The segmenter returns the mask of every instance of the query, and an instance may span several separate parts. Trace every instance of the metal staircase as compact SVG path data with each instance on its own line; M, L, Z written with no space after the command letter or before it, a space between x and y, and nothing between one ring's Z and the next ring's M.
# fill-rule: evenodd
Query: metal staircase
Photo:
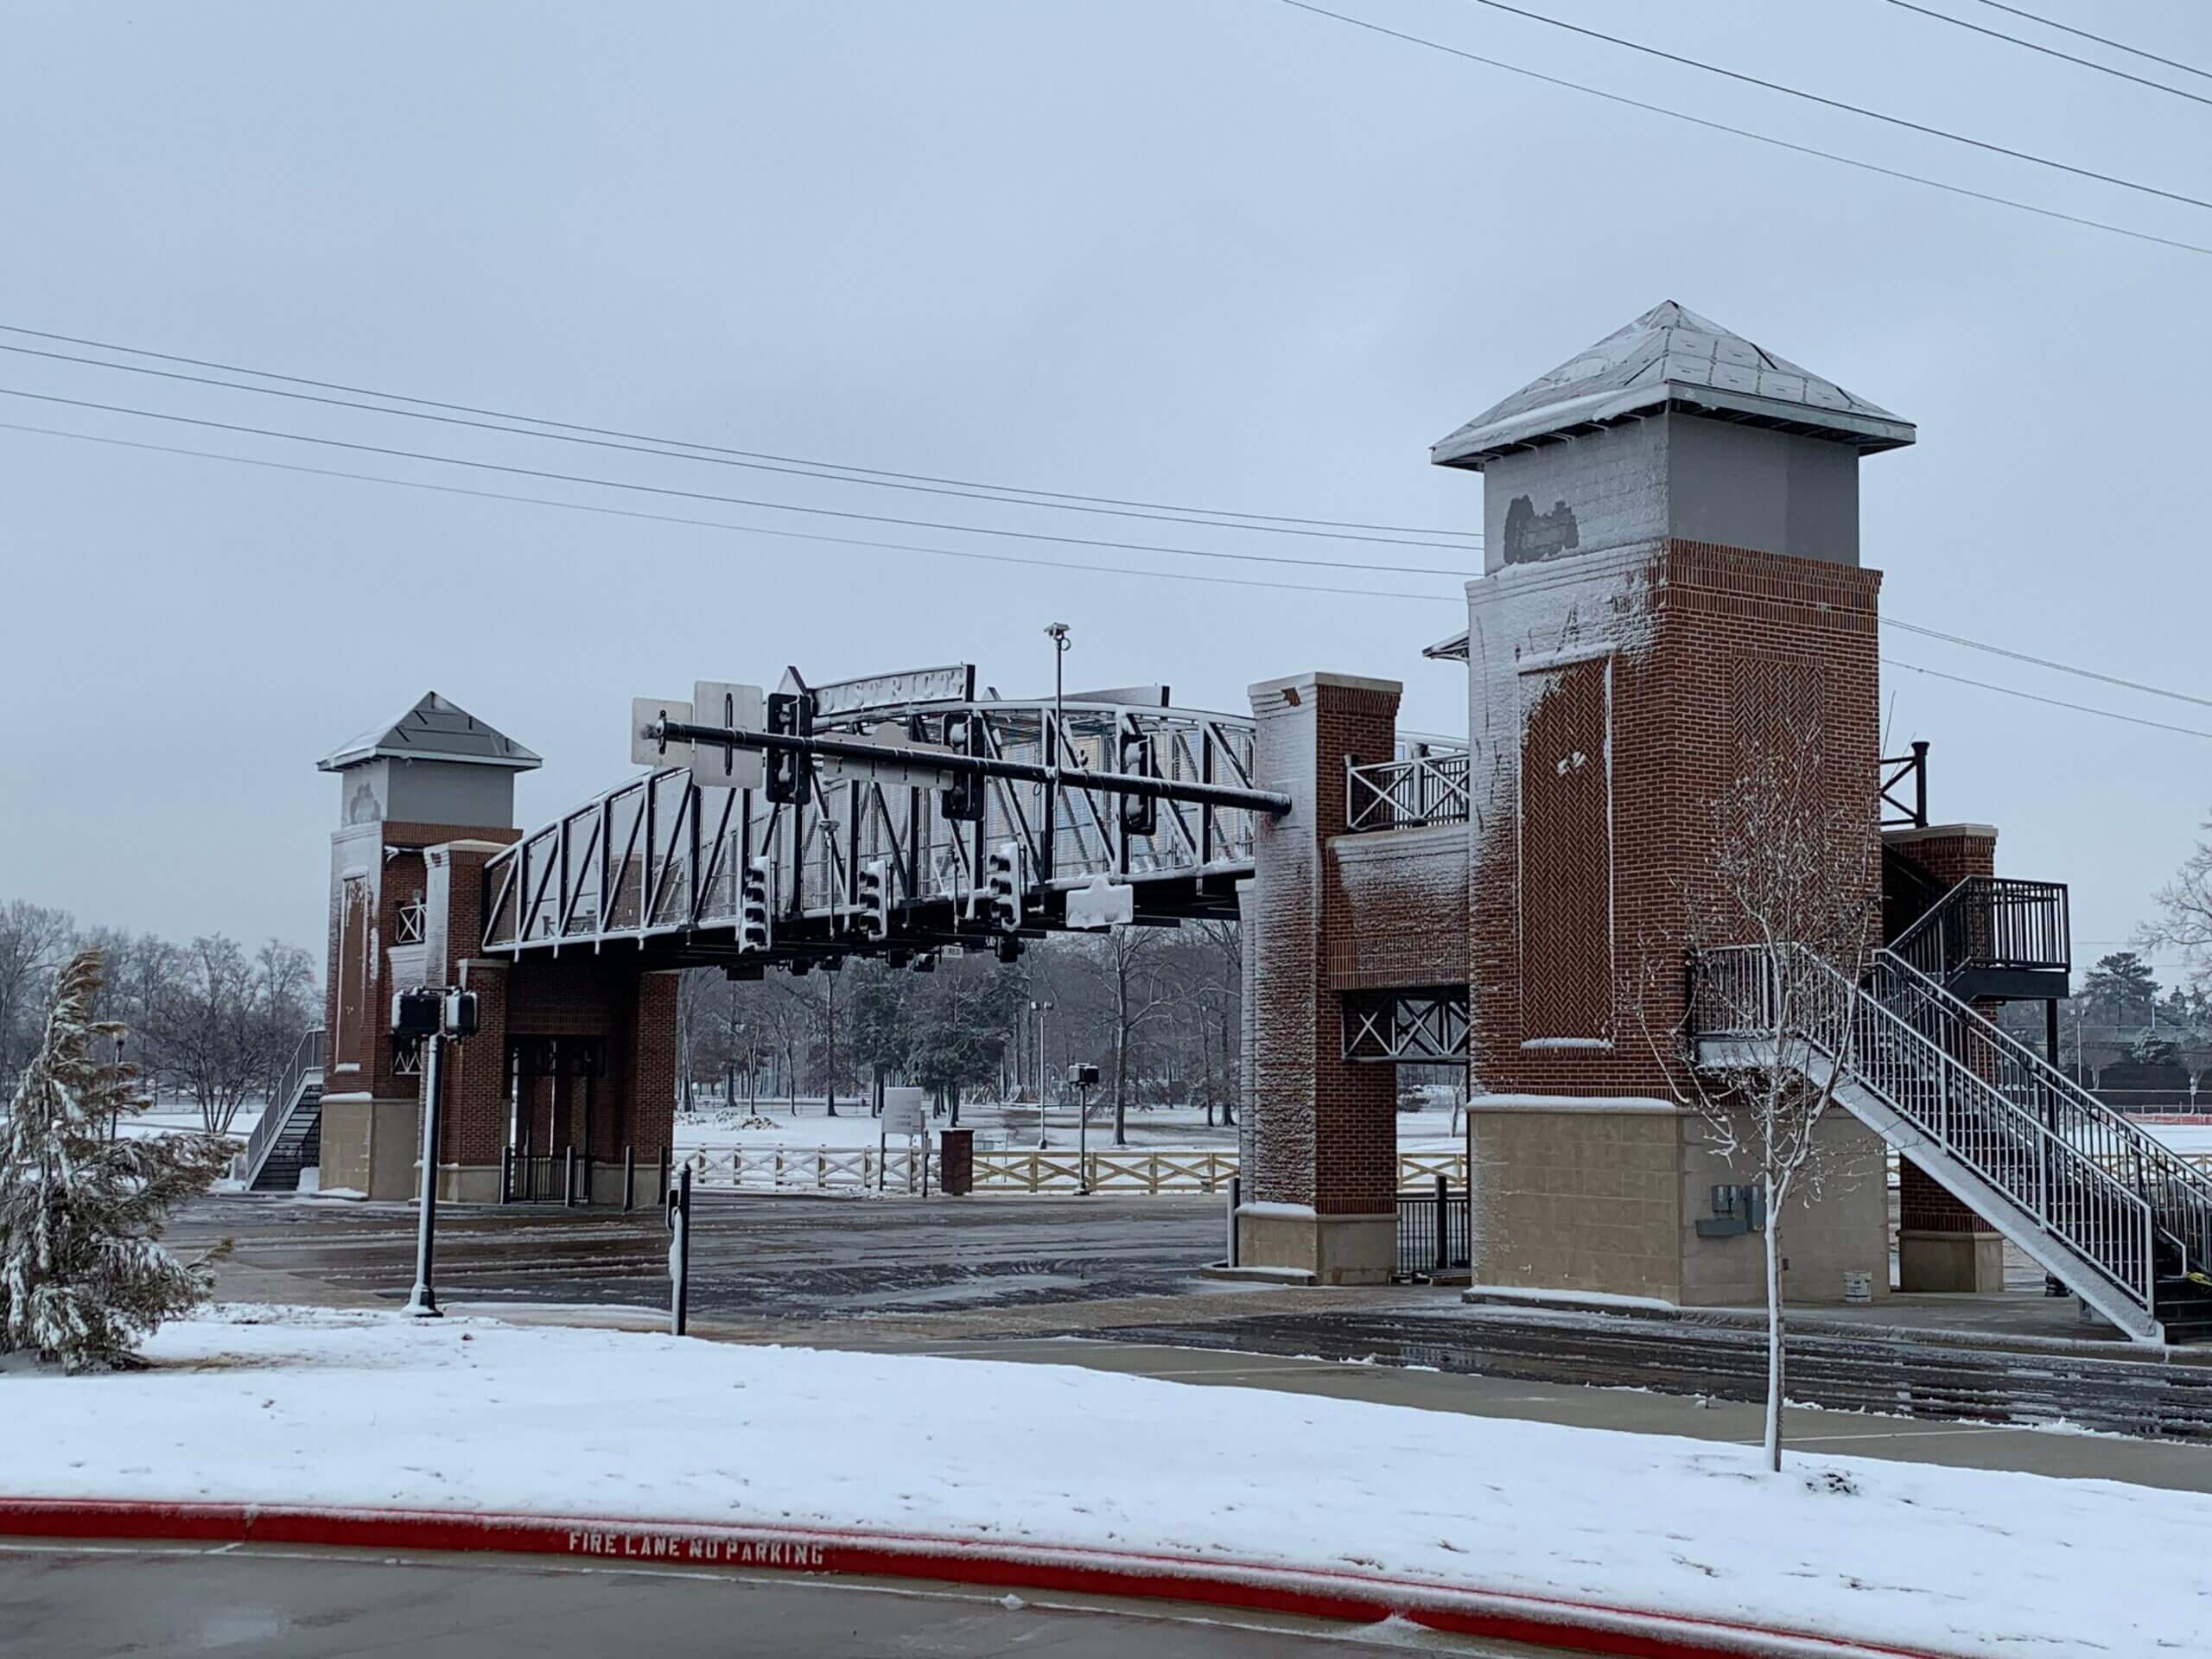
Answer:
M1820 1087L1834 1081L1834 1097L2116 1326L2140 1341L2175 1341L2212 1335L2212 1183L2132 1121L2101 1103L1896 949L1878 950L1860 983L1802 944L1730 947L1700 953L1694 963L1691 1018L1699 1065L1719 1069L1789 1065Z
M250 1192L296 1192L300 1171L320 1158L320 1110L324 1079L326 1030L318 1027L304 1033L240 1159L240 1177Z

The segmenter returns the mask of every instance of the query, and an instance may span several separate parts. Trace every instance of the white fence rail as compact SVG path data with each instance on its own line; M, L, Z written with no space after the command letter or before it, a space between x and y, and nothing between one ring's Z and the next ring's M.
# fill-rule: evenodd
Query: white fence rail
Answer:
M1238 1171L1238 1154L1229 1148L1161 1149L1119 1148L1088 1152L1000 1149L976 1151L973 1158L973 1188L977 1193L1072 1194L1086 1185L1092 1192L1133 1194L1207 1193L1223 1191ZM912 1153L905 1147L820 1148L702 1146L687 1154L696 1188L707 1191L865 1192L919 1192L922 1173ZM1458 1188L1466 1185L1466 1158L1461 1150L1402 1152L1397 1155L1396 1181L1401 1192L1430 1193L1440 1174ZM928 1185L933 1192L942 1184L938 1159L933 1151L928 1160Z

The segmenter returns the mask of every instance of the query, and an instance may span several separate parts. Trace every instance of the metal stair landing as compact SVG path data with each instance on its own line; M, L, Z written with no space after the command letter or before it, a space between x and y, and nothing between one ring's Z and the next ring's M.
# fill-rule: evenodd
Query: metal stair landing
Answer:
M2116 1326L2142 1342L2212 1337L2212 1183L2132 1121L2105 1105L1895 950L1878 950L1858 984L1805 945L1727 947L1696 957L1691 1014L1698 1065L1718 1069L1787 1064L1819 1085L1834 1079L1834 1098Z

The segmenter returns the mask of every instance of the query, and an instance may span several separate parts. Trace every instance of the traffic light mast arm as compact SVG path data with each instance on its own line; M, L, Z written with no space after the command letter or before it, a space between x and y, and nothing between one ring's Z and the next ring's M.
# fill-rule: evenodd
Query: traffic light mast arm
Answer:
M903 749L855 740L728 728L676 721L662 721L658 735L661 741L802 753L818 758L864 761L905 759L949 776L982 776L1037 784L1056 781L1062 787L1211 806L1249 810L1280 817L1292 810L1292 798L1281 792L1130 773L1054 768L1032 762L937 750Z

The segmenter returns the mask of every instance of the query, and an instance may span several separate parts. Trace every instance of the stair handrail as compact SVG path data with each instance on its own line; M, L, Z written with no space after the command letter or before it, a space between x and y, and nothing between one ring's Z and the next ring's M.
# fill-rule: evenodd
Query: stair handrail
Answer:
M1783 961L1808 963L1816 986L1851 1012L1843 1052L1815 1030L1792 1030L1787 1039L1853 1076L1946 1155L1969 1169L2148 1314L2155 1309L2154 1206L2145 1195L1955 1052L1807 945L1787 944L1722 947L1700 955L1693 1017L1709 1013L1715 993L1729 1001L1729 982L1756 995L1758 1024L1726 1024L1700 1031L1700 1036L1773 1038L1777 1022ZM1909 963L1894 962L1948 1018L1957 1012L1981 1024L1970 1007ZM1885 1039L1918 1055L1921 1071L1910 1077L1880 1064ZM2008 1146L2032 1154L2007 1160L1990 1157Z
M2112 1107L2052 1065L2040 1052L1983 1015L1922 969L1896 955L1893 949L1875 951L1877 963L1891 963L1969 1023L1976 1036L2024 1069L2051 1096L2063 1102L2110 1144L2100 1155L2133 1173L2134 1187L2151 1203L2159 1227L2182 1251L2183 1272L2212 1270L2212 1180L2126 1114Z
M1969 965L2057 969L2070 967L2070 939L2063 883L1977 874L1959 880L1887 945L1888 950L1934 978L1943 979ZM2039 903L2049 905L2055 919L2047 929L2050 950L2040 957L1999 948L2001 940L2019 931L2007 928L2000 915L2001 909ZM1963 931L1977 914L1988 918L1980 938L1955 941L1952 934Z
M243 1161L243 1180L249 1187L257 1177L283 1128L296 1110L309 1082L321 1082L326 1061L326 1028L318 1025L303 1032L286 1067L249 1137Z

